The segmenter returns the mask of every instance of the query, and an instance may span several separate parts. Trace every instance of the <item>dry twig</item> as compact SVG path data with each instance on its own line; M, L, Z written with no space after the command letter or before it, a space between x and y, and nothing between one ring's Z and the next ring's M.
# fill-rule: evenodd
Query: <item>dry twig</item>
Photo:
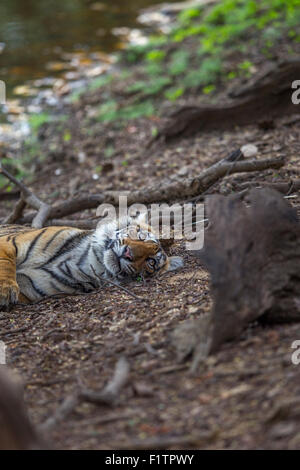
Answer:
M65 398L62 403L57 409L54 414L47 419L39 428L43 431L48 431L54 428L57 424L65 419L71 414L78 404L84 401L99 405L114 406L117 402L121 391L128 381L130 368L128 361L122 356L118 361L112 378L104 388L99 393L86 388L81 385L79 391L70 396Z
M21 194L21 198L13 212L9 218L15 222L17 219L15 220L16 213L23 212L26 204L37 210L37 214L34 215L32 219L31 224L33 228L42 228L49 215L51 207L47 204L42 201L34 194L21 182L18 180L0 164L0 172L8 179L20 189Z

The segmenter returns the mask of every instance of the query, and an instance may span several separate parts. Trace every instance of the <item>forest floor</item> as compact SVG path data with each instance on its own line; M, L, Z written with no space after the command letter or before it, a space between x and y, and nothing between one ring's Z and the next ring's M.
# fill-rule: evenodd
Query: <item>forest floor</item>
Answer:
M131 291L149 302L135 300L117 287L109 286L89 295L46 300L38 305L18 306L10 313L0 312L0 337L8 346L8 365L20 375L25 385L25 401L34 424L39 425L52 415L64 399L76 391L79 380L92 390L100 390L112 376L117 359L125 355L130 365L130 378L114 407L82 403L63 421L45 436L59 449L155 449L297 449L300 445L299 410L300 377L298 367L292 363L292 343L300 338L300 324L265 326L258 323L248 328L239 340L226 344L192 376L188 373L190 363L178 363L169 337L175 327L185 319L195 318L211 309L208 274L190 251L185 251L185 241L177 241L170 249L171 253L183 256L185 263L184 269L143 283L137 282L130 284ZM64 118L40 126L37 134L40 156L34 162L35 173L30 186L39 197L52 204L80 195L98 193L108 189L129 190L172 181L196 174L245 144L255 144L258 149L258 158L285 155L287 163L282 169L228 176L211 188L210 193L231 194L234 184L246 181L286 181L300 174L300 130L297 122L285 117L280 118L266 131L257 124L225 131L199 132L196 136L168 143L157 142L150 149L147 145L165 118L160 116L140 117L120 125L115 122L101 122L93 117L113 87L119 102L125 101L120 84L109 84L81 96L79 101L65 106L62 112ZM14 202L7 202L0 207L0 218L9 212ZM94 211L87 211L73 218L95 215ZM290 199L295 206L300 206L300 197ZM165 112L172 106L168 103L162 105ZM227 90L221 89L220 95L225 96ZM194 99L201 100L195 92Z

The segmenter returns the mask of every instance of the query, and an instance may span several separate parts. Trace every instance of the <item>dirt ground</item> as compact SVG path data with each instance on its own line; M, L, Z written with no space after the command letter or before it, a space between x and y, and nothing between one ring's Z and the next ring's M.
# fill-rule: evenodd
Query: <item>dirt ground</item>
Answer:
M110 286L89 295L46 300L38 305L18 306L10 313L0 312L0 338L8 345L8 365L21 376L25 386L25 400L34 424L39 425L55 412L60 403L77 389L79 379L90 389L100 390L112 376L117 359L122 355L128 359L131 370L128 384L121 393L118 404L112 407L81 403L64 422L60 422L46 436L55 448L64 449L168 448L181 449L295 449L300 447L299 406L300 379L298 367L292 364L292 342L300 338L300 324L267 326L251 325L239 340L224 345L219 352L208 359L206 365L193 376L188 375L189 362L179 365L170 341L171 332L183 320L197 317L211 308L208 274L185 247L185 241L177 241L171 248L171 253L184 256L185 266L181 271L167 274L160 278L131 284L129 289L147 302L137 300L116 287ZM53 125L43 125L38 134L45 158L35 164L35 178L30 187L43 199L53 203L83 194L100 192L107 189L133 189L194 175L246 143L254 143L258 148L258 157L286 155L287 163L281 170L228 176L209 191L229 194L236 183L253 179L260 181L281 181L300 176L300 130L297 122L292 123L286 116L277 121L273 129L264 130L255 125L221 132L201 133L192 138L167 145L159 144L149 149L144 147L151 137L152 127L162 123L157 118L137 120L120 129L113 125L83 120L105 97L100 92L89 95L67 111L69 117L60 130ZM13 203L1 204L0 217L8 213ZM73 138L68 143L62 138L67 128ZM298 195L290 200L293 205L300 205ZM73 217L86 217L95 213L90 211Z

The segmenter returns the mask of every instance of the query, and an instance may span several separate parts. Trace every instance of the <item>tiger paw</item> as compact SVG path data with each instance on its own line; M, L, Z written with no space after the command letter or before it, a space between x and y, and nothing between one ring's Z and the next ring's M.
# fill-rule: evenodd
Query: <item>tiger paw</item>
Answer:
M4 280L0 280L0 308L3 307L8 307L9 305L16 304L18 300L19 294L19 288L17 283L13 281Z

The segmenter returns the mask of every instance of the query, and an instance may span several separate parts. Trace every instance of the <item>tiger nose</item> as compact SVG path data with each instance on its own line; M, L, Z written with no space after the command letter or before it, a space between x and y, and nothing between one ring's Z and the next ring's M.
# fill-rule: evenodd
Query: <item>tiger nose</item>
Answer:
M123 251L122 256L127 259L132 260L132 254L131 249L127 246L126 245Z

